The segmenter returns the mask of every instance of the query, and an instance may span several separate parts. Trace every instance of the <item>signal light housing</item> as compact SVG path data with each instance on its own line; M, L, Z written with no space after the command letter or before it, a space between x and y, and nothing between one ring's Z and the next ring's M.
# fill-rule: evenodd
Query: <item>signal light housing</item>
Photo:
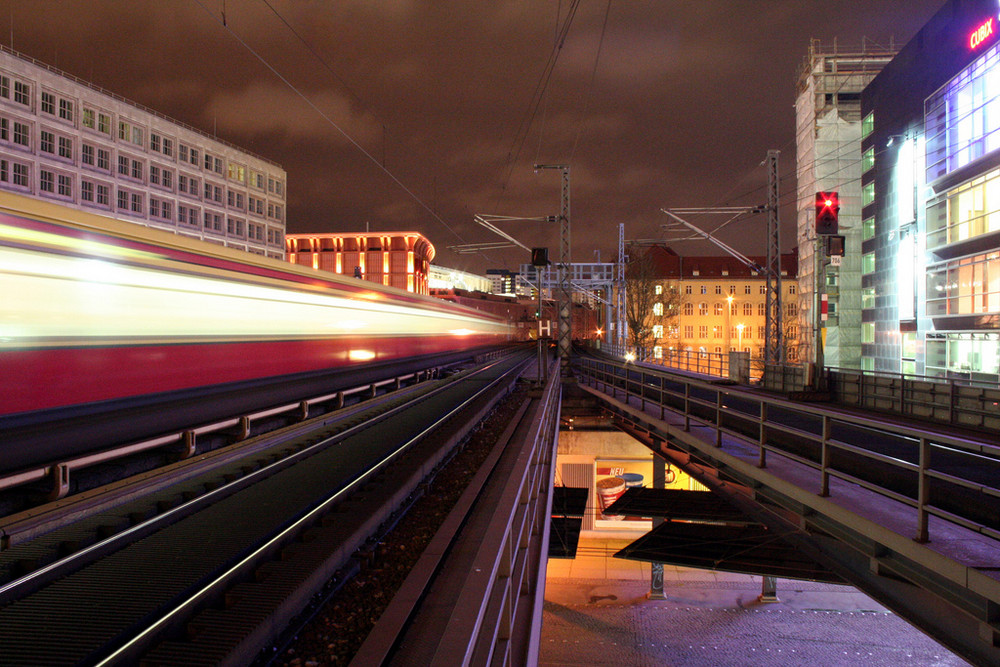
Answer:
M836 235L839 230L839 211L840 209L838 192L817 192L815 198L816 226L816 233L819 235Z

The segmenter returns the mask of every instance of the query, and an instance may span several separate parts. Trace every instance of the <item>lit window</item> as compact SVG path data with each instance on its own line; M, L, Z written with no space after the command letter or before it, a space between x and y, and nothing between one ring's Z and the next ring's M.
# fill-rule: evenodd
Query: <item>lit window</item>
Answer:
M875 253L867 253L862 256L862 274L868 274L875 272Z
M862 120L861 134L861 138L864 139L868 137L872 133L874 129L874 116L872 111Z
M874 147L870 147L863 152L862 161L862 173L866 172L874 167L875 158Z
M653 316L662 316L664 311L663 304L664 303L658 302L653 304Z
M863 228L863 240L867 240L871 239L875 237L875 217L865 218L862 222Z
M862 206L866 206L870 204L874 201L875 197L875 189L874 182L863 185L862 190Z

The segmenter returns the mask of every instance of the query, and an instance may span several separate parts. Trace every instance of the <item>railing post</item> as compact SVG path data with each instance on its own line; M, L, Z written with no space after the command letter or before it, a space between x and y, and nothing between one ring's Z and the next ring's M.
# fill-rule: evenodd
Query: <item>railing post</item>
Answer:
M768 405L765 401L761 401L759 405L759 451L758 468L766 468L766 431L767 409Z
M918 519L917 534L914 540L920 543L925 543L929 541L929 515L926 508L929 501L929 483L927 472L930 465L930 445L926 437L920 438L919 453L918 502Z
M716 447L722 448L722 406L723 394L721 391L717 391L716 406Z
M830 494L830 476L829 472L830 460L830 452L829 441L831 434L831 425L829 416L823 414L822 419L821 467L821 487L819 495L827 498Z
M660 415L660 419L664 421L666 408L665 407L665 375L660 377L659 393Z
M686 382L684 384L684 431L686 432L690 431L690 383Z

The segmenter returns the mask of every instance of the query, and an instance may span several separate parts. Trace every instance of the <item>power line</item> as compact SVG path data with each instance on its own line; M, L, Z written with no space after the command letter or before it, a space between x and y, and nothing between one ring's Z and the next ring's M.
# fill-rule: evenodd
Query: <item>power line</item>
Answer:
M194 0L210 16L221 24L223 28L260 62L277 77L328 123L332 127L337 130L340 134L398 186L414 201L457 238L464 243L465 239L441 218L437 212L420 198L395 175L376 158L356 141L348 132L341 127L290 81L227 25L227 21L217 19L214 13L206 7L202 0Z

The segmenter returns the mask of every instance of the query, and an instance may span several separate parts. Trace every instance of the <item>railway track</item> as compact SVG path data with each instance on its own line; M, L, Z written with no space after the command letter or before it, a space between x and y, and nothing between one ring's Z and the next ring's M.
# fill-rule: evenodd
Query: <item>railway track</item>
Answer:
M414 496L423 480L512 384L527 357L515 354L449 380L423 384L402 401L379 414L355 413L346 422L323 420L308 434L295 427L289 438L230 461L205 474L181 474L175 484L159 484L155 495L142 494L106 512L100 512L0 553L0 641L0 661L4 664L45 665L88 664L244 664L254 657L329 579L345 568L368 537Z

